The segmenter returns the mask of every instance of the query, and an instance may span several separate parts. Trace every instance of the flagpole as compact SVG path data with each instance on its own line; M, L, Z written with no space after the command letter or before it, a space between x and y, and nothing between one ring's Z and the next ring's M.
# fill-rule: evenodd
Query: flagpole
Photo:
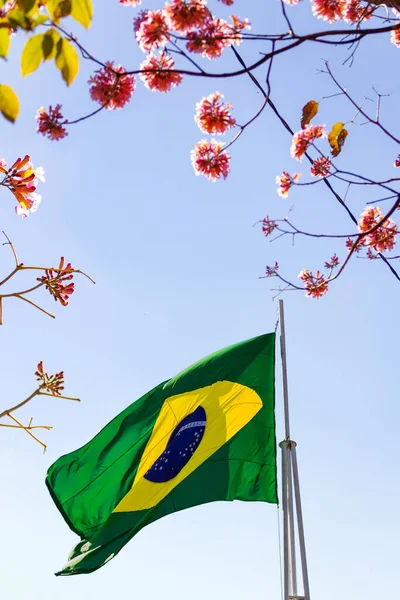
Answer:
M297 593L296 571L295 567L296 563L294 531L293 492L292 483L292 471L290 451L290 428L287 371L285 327L283 300L279 300L278 305L280 329L280 345L283 383L284 421L285 439L280 445L282 449L282 474L283 478L282 485L283 508L284 564L284 600L288 600Z
M285 440L279 444L282 450L282 489L283 511L284 573L284 600L310 600L310 596L307 565L303 522L296 451L296 443L290 439L290 428L286 345L284 311L283 300L278 300L278 308L280 331L280 344L282 371L284 418ZM295 519L293 496L293 490L295 500L303 584L304 596L298 596L297 587L296 558Z
M310 600L310 594L308 572L306 553L304 529L302 513L300 489L296 450L296 445L294 442L292 449L292 455L293 473L295 496L298 525L299 539L301 561L304 592L304 600Z
M280 341L281 361L282 367L283 389L284 413L285 439L290 441L290 427L289 412L288 389L287 364L286 355L285 321L284 316L284 305L283 300L280 299L278 302L278 311L280 327Z
M288 516L288 495L287 491L288 475L287 476L288 468L288 456L287 445L284 440L280 445L282 452L282 497L283 519L283 573L284 595L284 600L289 600L289 580L290 576L289 571L289 531L287 514Z

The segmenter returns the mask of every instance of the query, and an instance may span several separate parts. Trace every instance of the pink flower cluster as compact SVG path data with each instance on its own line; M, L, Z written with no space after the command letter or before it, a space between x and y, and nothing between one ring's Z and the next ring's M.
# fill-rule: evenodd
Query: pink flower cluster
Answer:
M207 0L173 0L166 3L164 9L142 11L134 21L134 29L140 48L144 51L149 52L166 45L170 37L170 32L184 34L187 39L186 47L191 52L200 54L204 57L211 59L219 57L225 48L234 44L239 44L242 39L241 30L251 28L247 19L242 19L236 16L231 16L231 25L223 19L213 17L206 5ZM225 2L229 6L233 2Z
M400 153L394 163L394 167L399 168L400 168Z
M318 17L331 23L342 19L353 24L371 18L375 9L374 6L370 5L367 1L363 4L360 0L311 0L313 14ZM289 5L296 5L302 0L282 0Z
M314 15L331 23L342 19L351 23L356 23L362 20L371 18L374 8L367 4L363 5L359 0L312 0L312 10Z
M315 160L314 160L312 165L310 169L311 175L315 177L326 177L329 173L329 171L332 165L330 159L327 157L321 157Z
M35 375L40 383L40 389L48 391L52 395L60 396L64 388L64 372L62 371L53 375L48 375L44 370L43 365L43 361L40 361L37 366L35 373Z
M191 152L191 161L196 174L197 175L203 174L210 180L214 182L222 177L226 179L229 173L229 168L230 154L223 150L223 143L213 139L209 141L205 140L199 141Z
M173 86L181 82L182 77L172 73L173 61L167 58L165 53L162 61L164 66L160 69L160 61L156 59L153 53L156 49L164 48L171 37L171 33L184 35L187 40L186 46L188 50L208 58L218 58L227 46L240 43L242 30L249 27L248 21L235 16L231 16L232 24L228 24L225 20L214 18L206 5L208 0L172 0L166 3L164 9L146 10L141 12L134 20L134 30L140 49L150 54L142 65L142 69L155 69L153 74L144 73L142 79L151 90L168 91Z
M169 39L168 30L167 16L164 10L157 9L155 10L147 10L144 14L139 27L136 33L136 37L140 47L144 52L148 51L149 52L165 45Z
M173 70L174 64L174 60L163 51L159 56L157 56L151 52L140 65L141 72L140 77L146 87L152 91L166 92L170 91L171 88L180 84L182 80L182 75L179 73Z
M73 269L71 263L64 266L65 262L64 257L61 257L59 266L57 270L50 269L45 271L45 275L36 279L44 284L46 288L54 298L55 301L59 301L64 306L68 305L69 296L74 292L74 283L69 282L73 279Z
M288 192L292 185L300 179L301 175L300 173L295 173L291 176L287 171L283 171L282 175L276 177L276 182L278 185L278 195L284 198L288 198Z
M212 134L222 135L236 125L236 121L231 115L229 111L231 104L225 104L222 100L224 96L217 91L204 98L196 105L195 121L202 132ZM192 163L194 169L197 175L203 174L209 179L213 181L223 177L225 180L229 173L230 154L222 149L224 144L213 139L210 141L202 140L196 144L195 148L191 151Z
M290 150L292 157L300 161L301 161L308 147L315 139L320 138L326 137L326 133L324 129L324 125L309 125L294 134L292 140L292 144Z
M0 184L4 187L8 188L13 194L19 205L14 209L18 215L25 217L36 211L41 201L41 196L36 191L39 180L45 181L43 168L41 167L34 169L28 154L23 159L18 158L8 170L6 162L2 157L0 160L0 173L5 174Z
M393 30L391 33L391 41L396 47L400 48L400 27L399 29ZM399 24L400 26L400 21Z
M92 99L108 109L121 109L128 103L135 89L135 80L133 75L125 74L126 70L121 66L114 66L114 62L107 62L104 67L96 71L90 78L88 82L90 86L90 94Z
M359 244L368 246L379 252L383 252L392 250L396 243L396 238L398 231L397 224L390 218L383 221L383 216L379 207L370 206L366 208L362 214L358 223L358 229L362 234L374 230L366 235L360 240Z
M331 257L330 261L326 261L324 265L326 269L328 269L333 270L339 266L339 260L336 254L336 253Z
M236 125L236 121L231 115L229 111L232 106L221 101L224 96L219 92L217 91L204 98L196 104L195 122L203 133L215 134L219 135L223 134Z
M240 32L243 29L250 27L248 21L239 19L236 17L231 17L233 22L230 26L224 19L214 18L209 20L199 29L195 31L189 32L187 36L188 40L186 46L189 51L194 53L201 54L204 58L213 59L220 57L225 49L234 43L239 44L242 38Z
M275 261L274 265L272 266L266 266L266 276L268 277L272 277L277 275L277 272L279 268L279 266L278 262Z
M263 233L267 237L277 228L277 224L276 221L272 220L267 216L262 220L261 224Z
M319 298L328 292L328 283L320 271L316 271L315 275L307 269L303 269L300 273L298 277L302 280L305 285L306 293L307 297Z
M180 0L172 0L171 4L165 3L165 9L168 25L171 30L185 34L196 29L203 27L206 22L212 18L212 15L206 5L208 1L204 0L195 0L187 2L184 2Z
M56 140L57 141L69 135L64 126L68 121L64 119L61 111L62 105L58 104L53 108L51 105L47 113L43 107L39 108L36 115L37 127L37 131L52 140Z

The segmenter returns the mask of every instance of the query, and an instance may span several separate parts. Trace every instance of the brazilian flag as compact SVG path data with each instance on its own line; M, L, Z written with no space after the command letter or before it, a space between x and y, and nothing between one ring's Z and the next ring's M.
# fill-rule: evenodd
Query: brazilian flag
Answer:
M275 334L271 333L231 346L203 359L171 379L159 385L129 406L83 447L58 459L48 470L46 484L54 501L70 528L82 539L73 549L65 566L57 575L73 575L95 571L113 558L132 537L145 526L171 513L209 502L225 500L262 501L277 504L275 423L274 416L274 366Z

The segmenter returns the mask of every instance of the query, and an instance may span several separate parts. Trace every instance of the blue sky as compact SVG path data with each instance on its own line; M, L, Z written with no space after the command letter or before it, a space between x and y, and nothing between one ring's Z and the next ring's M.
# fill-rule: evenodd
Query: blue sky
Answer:
M285 169L307 171L289 156L290 137L267 109L232 149L231 173L226 182L211 183L194 175L189 158L190 149L202 137L193 120L194 104L218 88L233 105L238 123L249 119L261 104L260 96L246 79L219 82L185 79L181 86L165 96L149 92L140 84L124 111L108 112L71 129L67 139L55 144L36 134L33 116L39 106L62 102L65 114L72 119L93 109L86 83L93 69L85 62L75 84L67 91L53 65L47 64L23 81L18 75L18 50L24 41L17 38L9 62L3 65L3 81L12 85L21 97L22 113L15 127L1 121L2 155L10 162L28 151L35 165L43 165L48 179L41 187L43 202L37 213L22 221L14 215L13 198L2 191L1 228L11 237L24 264L55 264L62 255L92 276L97 284L79 278L69 308L62 308L40 291L36 300L57 314L56 322L17 301L5 302L0 373L3 383L2 408L26 398L35 386L33 371L41 358L49 372L65 369L67 393L82 397L82 405L43 397L19 412L19 418L54 425L53 431L42 435L49 447L46 456L24 432L3 430L0 439L2 458L2 586L6 600L82 600L90 596L101 600L117 594L173 600L280 598L277 507L256 503L215 503L167 517L141 531L113 562L90 576L57 579L52 574L62 566L76 539L54 507L44 485L45 471L55 459L85 442L118 412L149 389L215 349L274 329L277 315L271 281L259 279L267 265L278 259L283 272L294 279L302 268L317 269L336 250L341 258L345 253L337 243L282 239L270 244L252 224L264 216L290 217L309 230L352 231L349 221L322 186L292 190L287 201L276 196L275 176ZM396 338L399 330L398 283L381 264L355 259L338 283L319 302L292 291L285 296L292 437L297 440L312 597L373 600L392 596L398 580L399 495L397 427L400 415L397 399ZM287 120L296 126L304 102L335 92L327 77L315 73L327 57L341 81L359 100L371 94L371 86L393 95L383 100L382 119L396 128L400 87L397 71L400 54L386 35L363 43L352 68L341 66L347 52L325 46L309 46L276 60L272 77L273 98ZM134 69L143 58L132 35L131 19L136 12L113 3L95 2L95 19L89 32L73 27L94 54ZM352 127L338 164L377 177L393 176L392 162L400 150L370 127ZM251 18L254 32L284 31L279 5L236 1L234 13ZM317 122L349 121L355 113L341 98L323 102ZM302 29L323 29L326 25L312 17L308 1L291 9ZM361 189L348 198L357 215L372 196ZM13 268L7 246L0 248L2 274ZM277 373L278 436L283 435L279 369ZM213 1L209 5L222 14L231 12ZM242 50L247 57L258 56L257 48ZM144 8L162 4L145 1Z

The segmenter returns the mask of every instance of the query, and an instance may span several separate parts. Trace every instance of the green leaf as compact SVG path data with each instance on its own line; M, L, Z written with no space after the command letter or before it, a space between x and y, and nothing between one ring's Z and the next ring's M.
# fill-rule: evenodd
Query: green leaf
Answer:
M10 44L10 39L9 30L6 28L0 28L0 57L4 59L7 55L9 50Z
M60 71L64 80L68 86L74 81L79 69L79 60L78 55L75 49L69 41L63 38L57 43L57 55L55 61L57 67Z
M36 34L28 39L23 49L21 56L21 68L22 76L25 76L35 71L39 66L41 62L45 59L43 49L44 34Z
M18 97L12 89L8 86L4 84L0 84L0 111L7 120L14 122L18 116L20 108L19 101Z
M73 0L71 16L84 27L87 28L90 26L92 20L93 12L93 8L91 0Z

